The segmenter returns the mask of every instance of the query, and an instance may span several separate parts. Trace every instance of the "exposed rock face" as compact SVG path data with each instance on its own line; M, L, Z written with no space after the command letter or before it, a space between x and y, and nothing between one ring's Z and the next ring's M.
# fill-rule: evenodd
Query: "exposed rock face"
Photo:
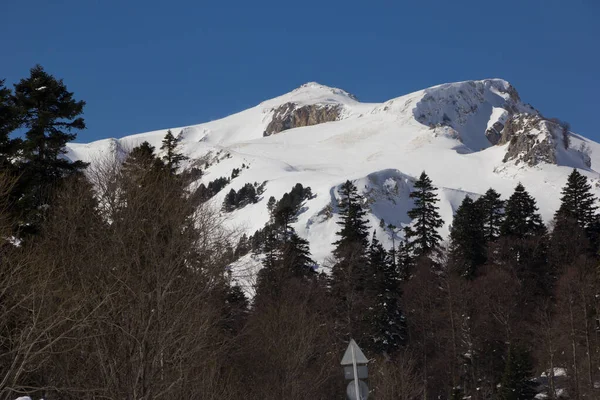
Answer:
M319 104L299 106L294 103L285 103L274 110L273 118L262 135L269 136L290 129L299 127L310 126L328 122L336 121L340 119L342 109L342 105L332 104Z
M524 114L514 114L506 123L502 131L502 135L498 143L500 145L509 143L508 149L503 161L505 162L514 160L516 164L522 162L530 166L534 166L540 163L545 163L556 164L556 150L562 138L562 127L557 123L544 119L540 115Z
M498 144L502 136L502 130L504 129L504 125L502 122L498 121L493 124L493 126L486 130L485 135L491 144L495 145Z
M423 96L413 110L413 115L417 121L432 128L436 128L442 126L451 127L457 132L459 140L472 151L479 151L492 145L496 145L500 140L505 121L512 115L518 113L526 113L537 114L537 111L530 106L522 103L516 90L506 81L498 79L490 79L481 81L471 81L440 85L426 90Z

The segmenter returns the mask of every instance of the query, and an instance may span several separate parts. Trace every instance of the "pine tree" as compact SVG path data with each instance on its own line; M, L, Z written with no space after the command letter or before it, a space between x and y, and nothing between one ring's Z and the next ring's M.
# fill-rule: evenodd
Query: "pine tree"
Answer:
M405 236L413 256L417 258L426 255L436 248L442 239L437 230L443 226L443 221L440 216L436 204L439 200L435 192L436 190L427 174L424 171L414 185L414 191L410 193L410 198L414 199L415 207L408 212L408 216L415 222L412 225L405 228Z
M505 204L505 219L501 227L501 232L502 236L509 236L521 239L524 238L545 233L546 229L539 214L535 199L529 195L522 184L520 182L516 187L514 192Z
M520 345L511 345L509 349L504 371L501 382L500 393L500 399L505 400L529 400L534 398L536 394L535 383L531 381L533 375L531 358L528 351Z
M484 229L484 222L482 213L477 203L472 200L469 196L466 196L454 215L453 223L450 232L450 260L453 267L461 276L471 279L475 277L476 269L485 263L486 259L486 245Z
M499 237L502 224L504 220L504 202L500 198L500 194L490 187L486 193L475 202L481 211L484 225L484 235L487 242L493 241Z
M573 169L572 173L569 175L567 183L562 192L561 205L554 217L556 217L560 215L570 219L574 219L581 228L586 229L590 228L598 219L596 212L598 208L597 204L598 200L591 192L591 186L588 182L587 177L581 174L577 169Z
M176 138L169 129L162 142L162 145L160 149L164 152L164 156L162 158L166 166L168 171L172 174L176 173L179 167L181 162L188 159L187 157L176 151L179 144L179 138Z
M372 322L372 347L374 351L380 353L391 354L406 342L406 328L405 319L399 304L401 295L400 286L400 277L388 253L377 239L374 232L368 255L370 277L367 282L369 295L374 296L374 305L372 313L368 314Z
M38 65L30 70L30 76L15 85L13 101L20 117L20 124L25 130L19 158L21 174L17 189L19 193L18 206L23 214L22 224L34 229L42 214L40 210L48 203L53 187L64 178L78 173L88 165L81 161L73 162L62 156L66 153L65 145L76 138L78 130L85 129L85 122L81 116L85 102L75 100L72 92L68 91L62 80L58 80L44 71L42 67Z

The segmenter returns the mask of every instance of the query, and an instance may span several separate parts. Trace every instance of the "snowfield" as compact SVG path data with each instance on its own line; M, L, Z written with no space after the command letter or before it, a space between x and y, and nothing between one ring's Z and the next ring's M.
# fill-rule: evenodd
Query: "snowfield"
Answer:
M380 228L380 220L402 227L411 222L405 213L413 206L409 196L414 179L425 170L438 188L440 212L446 223L442 230L443 236L448 233L453 214L466 194L477 197L492 186L507 199L519 181L536 198L544 219L548 222L559 205L560 191L573 167L578 168L590 179L596 194L600 195L599 173L594 168L600 168L600 144L570 133L571 144L567 150L556 142L556 164L542 163L532 166L513 161L503 162L509 144L493 145L484 133L497 122L504 124L512 113L525 113L537 115L538 111L523 103L509 83L498 78L441 85L376 104L361 103L345 91L313 83L306 84L291 92L225 118L198 125L171 129L181 140L181 151L190 158L188 165L202 159L203 177L196 184L231 176L232 169L248 166L211 201L219 208L227 192L241 188L247 182L267 183L260 201L230 213L229 224L251 235L268 221L267 200L272 196L278 199L298 182L311 188L316 197L306 202L294 226L299 235L309 240L314 259L320 264L330 255L337 228L337 187L350 178L366 196L371 227L388 249L392 243L391 233ZM301 105L336 105L340 110L338 121L294 128L265 137L263 133L273 118L274 109L286 103ZM94 163L108 157L122 158L131 148L146 140L159 149L167 129L114 139L106 139L86 144L72 143L68 145L68 157ZM254 271L252 257L244 257L235 268L240 271ZM586 166L580 151L582 147L591 159L591 167ZM208 159L217 160L206 170L203 162Z

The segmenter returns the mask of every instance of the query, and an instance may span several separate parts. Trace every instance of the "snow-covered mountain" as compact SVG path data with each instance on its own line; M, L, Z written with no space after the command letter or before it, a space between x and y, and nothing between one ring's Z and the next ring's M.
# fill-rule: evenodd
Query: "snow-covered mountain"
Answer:
M573 167L579 168L591 181L595 191L600 195L600 144L568 131L568 125L547 118L539 111L521 101L517 92L508 82L497 78L440 85L377 104L362 103L346 91L313 83L308 83L286 94L225 118L198 125L171 129L181 138L181 151L190 158L189 163L200 162L205 174L198 183L206 183L221 176L229 177L234 168L247 167L211 200L219 207L230 188L238 190L246 183L266 183L261 200L231 213L230 224L251 234L268 222L267 200L272 196L278 199L298 182L311 188L316 197L306 202L295 226L298 233L309 240L315 260L320 262L331 253L338 220L336 201L338 186L350 178L368 198L370 224L384 244L391 246L391 236L380 227L380 219L400 227L410 222L405 212L413 206L409 196L413 181L424 170L439 188L440 210L446 223L442 233L447 234L452 215L466 194L476 196L493 187L507 198L520 180L537 200L542 214L548 222L559 204L561 189ZM167 129L114 139L107 139L85 144L68 144L68 157L93 163L106 157L121 156L143 141L148 141L158 149Z

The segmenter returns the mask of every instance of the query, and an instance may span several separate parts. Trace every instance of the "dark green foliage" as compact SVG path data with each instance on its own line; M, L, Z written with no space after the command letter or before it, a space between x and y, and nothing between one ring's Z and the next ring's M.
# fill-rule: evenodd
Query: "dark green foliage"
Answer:
M533 374L533 368L530 354L528 350L519 345L511 345L509 349L504 371L501 382L500 393L500 399L505 400L526 400L533 399L538 392L535 390L536 384L531 381Z
M239 176L240 172L240 169L238 168L234 168L232 171L231 175L231 179L233 179Z
M501 227L504 220L504 202L500 198L500 194L490 187L486 193L475 202L481 211L483 220L485 241L490 242L496 239L500 236Z
M340 188L339 212L341 217L338 223L341 228L336 234L339 238L334 244L336 246L334 250L335 263L332 267L331 274L331 293L337 304L336 311L338 315L337 326L338 333L345 338L354 337L360 344L368 341L369 328L365 317L368 313L369 308L373 305L372 296L368 296L367 289L367 283L370 273L367 255L368 243L367 239L368 229L366 218L366 211L362 208L363 199L353 183L347 180Z
M374 296L374 306L371 314L372 332L372 341L371 348L378 353L393 354L406 340L406 326L405 319L399 304L401 295L399 274L388 253L377 239L374 232L368 255L368 263L370 271L369 295Z
M255 189L253 185L249 183L247 183L237 192L232 188L224 199L222 209L226 212L230 212L236 209L243 208L244 206L258 202L258 196Z
M249 310L249 302L241 287L236 284L231 284L226 287L227 292L226 292L223 322L225 331L231 335L235 335L239 333L244 325L248 316Z
M403 281L409 281L414 265L414 259L411 254L408 245L405 240L404 240L399 243L397 254L397 268L399 272L399 278Z
M587 239L589 240L592 251L597 251L600 233L600 221L596 212L598 208L597 204L598 200L591 192L591 186L586 177L574 169L568 178L567 184L562 191L561 205L555 214L555 230L556 232L573 230L570 221L572 221L587 234ZM563 232L563 236L567 235L567 232ZM561 234L553 234L555 236L560 236Z
M435 192L436 190L427 174L424 171L414 185L414 191L410 193L410 198L414 199L415 207L408 212L408 216L413 220L413 224L405 228L405 237L408 242L409 248L415 258L429 254L432 250L436 248L442 239L437 230L443 226L443 221L440 216L436 204L439 200Z
M172 174L176 173L182 161L189 159L182 154L177 152L177 148L179 143L179 136L177 139L172 133L169 129L162 142L162 145L160 149L165 153L162 159L165 164L168 171Z
M246 205L256 203L258 200L258 195L256 194L256 190L254 186L250 183L246 183L238 192L236 196L236 208L242 208Z
M366 212L363 208L363 197L359 195L356 187L352 182L348 180L341 186L340 191L339 213L341 218L338 224L342 227L336 234L340 239L334 243L336 247L333 254L338 258L345 258L347 249L358 246L363 256L366 251L367 246L368 226L366 220Z
M237 194L235 190L231 189L227 195L225 197L222 208L225 212L230 212L236 209L236 200Z
M285 235L273 225L267 225L262 232L262 250L264 254L263 265L257 276L255 305L260 308L271 302L277 302L284 294L283 289L289 281L293 279L302 281L311 275L315 264L311 257L309 246L308 242L297 235L293 230Z
M238 259L239 258L249 253L251 249L251 242L245 233L240 238L234 252L234 258Z
M19 170L21 175L16 189L17 207L22 216L21 225L34 230L43 214L42 210L49 201L53 188L64 178L78 173L85 168L86 164L80 161L72 162L64 157L66 143L75 139L79 130L85 129L85 122L81 116L85 102L75 100L72 92L68 91L62 80L58 80L44 71L42 67L38 65L31 69L29 77L20 81L15 86L13 102L18 116L19 126L24 128L25 139L20 147ZM10 141L4 145L11 146Z
M275 208L277 201L274 196L271 196L268 201L267 204L267 208L272 218L273 216L273 212Z
M155 154L155 148L146 141L145 141L138 146L132 149L123 163L123 171L131 177L136 176L142 176L151 172L158 172L164 170L164 165L160 159L159 160Z
M225 177L220 177L208 183L208 186L201 184L195 192L194 195L199 203L205 202L214 196L224 188L230 181L230 179Z
M574 219L581 228L586 229L590 227L597 219L596 211L598 208L597 204L598 200L591 192L591 187L586 177L574 169L568 178L567 184L562 191L561 205L555 216L563 215L570 219Z
M298 182L289 193L285 193L279 201L272 205L272 216L274 224L278 227L280 227L287 231L290 227L290 224L297 220L297 215L304 201L309 199L311 196L311 191L310 187L305 188Z
M470 279L474 278L478 267L482 265L486 260L486 253L487 249L484 228L484 221L481 208L468 196L466 196L454 215L453 221L450 232L450 262L453 268L459 275Z
M522 239L530 236L544 234L546 230L538 210L535 199L529 195L522 184L520 182L516 187L514 192L505 204L505 219L501 227L501 232L502 236L509 236Z
M0 79L0 167L5 171L14 171L13 165L11 161L15 155L21 143L21 139L12 139L10 136L13 131L19 126L19 112L13 101L10 90L4 86L4 81Z
M315 264L311 257L311 255L308 241L300 237L294 232L292 232L287 240L283 244L281 254L281 262L285 268L289 270L290 274L295 277L304 277L311 273Z

